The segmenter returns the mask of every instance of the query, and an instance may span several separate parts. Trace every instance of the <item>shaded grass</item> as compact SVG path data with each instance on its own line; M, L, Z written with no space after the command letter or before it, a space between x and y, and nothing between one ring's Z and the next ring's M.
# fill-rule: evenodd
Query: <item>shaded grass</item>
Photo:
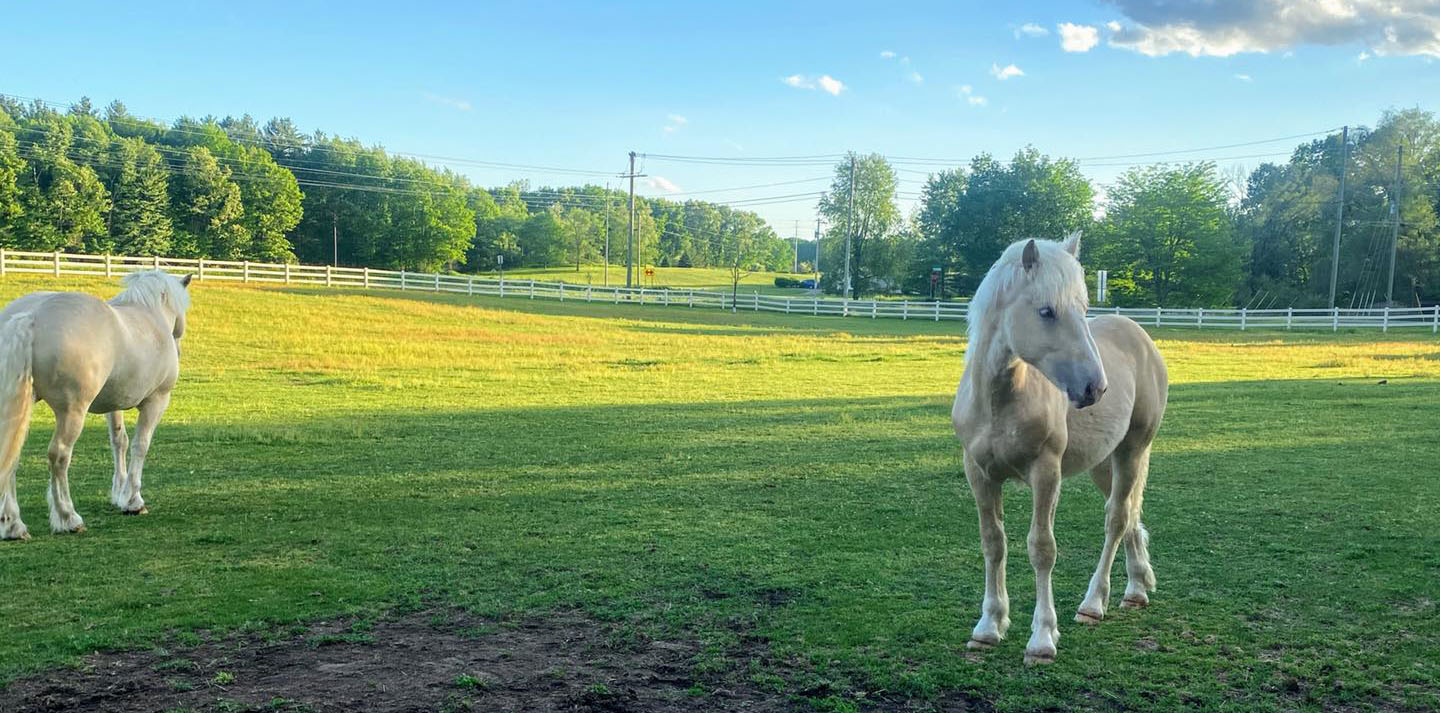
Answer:
M1120 613L1095 629L1064 624L1059 663L1036 671L1019 665L1034 592L1023 546L1029 494L1010 489L1012 639L984 658L964 652L982 588L977 532L947 414L965 348L959 324L773 315L390 293L345 294L198 285L180 385L147 466L148 518L122 518L105 504L110 464L101 421L91 417L71 478L88 534L0 544L0 576L13 594L1 601L0 678L56 664L101 647L148 644L168 631L222 630L447 602L493 616L575 608L648 631L696 631L712 645L696 666L720 665L739 625L768 637L780 656L806 661L811 678L774 684L834 708L858 696L971 694L1006 710L1089 709L1313 710L1440 706L1434 581L1440 581L1434 464L1440 457L1440 363L1429 335L1158 332L1176 386L1155 453L1145 511L1160 588L1150 610ZM1085 479L1068 482L1057 518L1056 604L1063 614L1079 602L1099 546L1102 502ZM53 423L41 408L21 470L20 503L31 525L44 527L43 446ZM0 280L3 299L56 282ZM80 280L73 286L106 294L115 288Z

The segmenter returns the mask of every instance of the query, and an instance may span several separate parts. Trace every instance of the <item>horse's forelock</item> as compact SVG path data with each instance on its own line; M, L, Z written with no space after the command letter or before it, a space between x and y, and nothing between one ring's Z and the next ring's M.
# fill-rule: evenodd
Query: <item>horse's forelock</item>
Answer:
M1029 240L1020 240L1008 246L983 279L969 305L967 332L972 343L987 329L994 328L988 324L993 318L992 312L1019 286L1048 297L1050 302L1057 307L1078 309L1083 312L1088 309L1088 298L1084 282L1084 274L1079 262L1058 241L1034 240L1040 255L1033 274L1027 277L1022 260L1023 251Z
M114 304L140 305L159 310L167 301L180 314L186 313L190 305L189 292L180 280L160 270L152 270L127 274L121 280L126 289L110 301Z

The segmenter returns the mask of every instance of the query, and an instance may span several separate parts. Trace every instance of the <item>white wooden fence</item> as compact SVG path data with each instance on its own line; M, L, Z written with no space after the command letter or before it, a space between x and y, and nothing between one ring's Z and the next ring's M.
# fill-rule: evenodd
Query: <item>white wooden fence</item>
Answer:
M536 281L531 279L503 279L387 270L230 261L13 251L0 248L0 278L8 274L78 275L111 277L134 271L152 269L194 273L196 279L253 283L412 290L470 295L711 308L804 315L938 320L964 320L968 312L964 303L783 297L753 293L733 297L729 292L671 288L623 288ZM1440 332L1440 305L1422 308L1332 309L1248 309L1091 307L1091 314L1121 314L1147 326L1240 329L1275 329L1404 328L1426 328L1433 333Z

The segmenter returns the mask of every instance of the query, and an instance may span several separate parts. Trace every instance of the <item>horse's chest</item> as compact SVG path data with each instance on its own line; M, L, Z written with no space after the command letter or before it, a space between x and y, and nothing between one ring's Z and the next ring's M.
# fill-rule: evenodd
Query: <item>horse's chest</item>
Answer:
M1053 454L1061 448L1064 441L1063 434L1055 432L1049 420L1034 419L1020 420L996 419L962 436L967 454L987 472L1005 477L1023 477L1030 464L1041 455Z

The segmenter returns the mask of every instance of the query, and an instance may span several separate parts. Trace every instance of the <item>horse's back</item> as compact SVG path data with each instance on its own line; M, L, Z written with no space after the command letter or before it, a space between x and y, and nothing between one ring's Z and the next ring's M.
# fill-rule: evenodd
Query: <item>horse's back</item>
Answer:
M34 321L32 349L32 374L36 396L47 401L80 401L88 404L102 389L115 366L117 350L114 346L122 339L124 329L114 311L100 299L82 293L40 292L18 298L0 312L0 322L15 315L28 314Z

